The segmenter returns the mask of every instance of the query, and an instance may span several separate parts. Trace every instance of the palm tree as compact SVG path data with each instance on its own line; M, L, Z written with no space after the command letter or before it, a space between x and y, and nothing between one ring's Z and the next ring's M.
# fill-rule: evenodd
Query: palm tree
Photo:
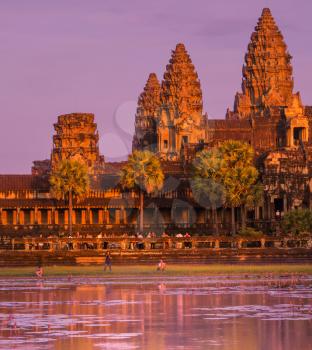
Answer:
M128 158L126 165L122 169L120 173L120 182L123 188L138 190L139 198L139 229L142 233L144 226L144 192L149 194L161 190L164 182L164 176L159 159L151 152L146 150L144 151L134 151Z
M259 182L257 182L251 187L249 192L246 194L243 205L242 210L243 208L242 217L242 229L245 229L246 223L246 208L253 208L256 210L259 205L263 204L263 199L264 185Z
M69 235L73 234L72 233L72 216L73 198L79 199L87 193L89 189L89 179L87 166L83 163L79 162L75 160L61 160L53 171L50 177L51 193L55 198L68 200L69 214L68 218L69 230Z
M225 199L223 186L220 182L219 169L220 171L220 160L216 151L216 149L210 151L206 150L201 151L196 157L193 165L194 167L194 176L191 182L191 184L193 195L196 201L207 210L211 209L212 213L213 223L216 234L219 234L218 227L217 208L223 205Z
M231 230L234 235L236 233L235 208L244 205L246 196L250 193L258 178L258 172L254 165L254 152L252 147L248 144L240 141L229 140L222 143L218 149L219 157L221 160L220 173L220 177L226 193L226 199L228 204L231 208ZM244 211L243 209L243 222L245 222Z

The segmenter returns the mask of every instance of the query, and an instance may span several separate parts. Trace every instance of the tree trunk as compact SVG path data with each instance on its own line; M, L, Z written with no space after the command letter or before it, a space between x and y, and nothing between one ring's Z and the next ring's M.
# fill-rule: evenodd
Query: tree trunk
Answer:
M73 207L72 198L72 190L70 190L69 193L69 211L68 216L69 232L69 236L72 236L72 205Z
M231 230L232 235L235 235L236 233L236 229L235 214L235 207L232 206L231 209Z
M213 216L215 231L215 232L218 237L219 233L218 220L217 210L214 206L213 209Z
M139 231L142 233L144 229L144 194L142 190L140 188L139 193Z
M246 228L246 206L243 204L241 207L242 224L242 229L245 230Z

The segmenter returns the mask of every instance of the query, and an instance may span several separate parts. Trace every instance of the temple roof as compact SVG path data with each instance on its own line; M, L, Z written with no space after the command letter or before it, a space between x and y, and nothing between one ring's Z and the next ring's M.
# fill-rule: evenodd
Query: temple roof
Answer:
M167 65L162 84L161 97L162 105L166 108L173 108L176 112L181 113L185 112L191 115L194 112L198 112L202 114L203 105L201 88L197 73L189 55L186 50L184 44L179 43L173 51L168 65Z
M152 72L149 76L143 91L139 97L138 102L138 106L137 115L142 116L154 116L158 109L160 105L160 91L161 87L156 74Z
M19 191L26 190L33 191L37 190L40 191L45 191L49 189L49 185L48 178L46 177L30 175L0 175L0 191Z
M245 58L245 62L243 68L242 93L237 93L235 98L234 109L234 113L238 113L242 117L247 117L251 115L261 115L266 107L277 106L288 106L292 104L293 96L293 82L291 61L291 57L288 51L282 35L271 13L270 9L264 8L253 33L252 34Z
M50 187L48 176L26 175L0 175L0 192L15 191L28 191L49 192ZM90 175L90 189L94 191L102 191L117 188L119 184L119 172L126 162L106 163L105 168L105 174ZM184 172L184 168L182 162L177 162L161 161L162 167L167 177L174 176L180 178Z
M208 130L209 128L216 129L237 129L235 128L244 129L251 129L251 121L248 119L240 119L242 120L234 119L229 119L225 120L223 119L208 119Z

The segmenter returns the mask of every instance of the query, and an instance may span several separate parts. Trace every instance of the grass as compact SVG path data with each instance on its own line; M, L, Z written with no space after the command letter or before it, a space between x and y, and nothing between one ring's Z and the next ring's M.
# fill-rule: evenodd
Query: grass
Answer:
M113 266L112 272L103 272L103 265L81 266L48 266L44 267L44 273L45 277L50 276L95 276L110 276L114 277L145 276L195 276L224 275L249 274L266 274L270 273L277 274L291 274L295 273L306 274L312 274L312 264L281 264L259 265L248 265L204 264L193 265L181 264L172 264L167 267L166 271L157 273L155 265L121 265ZM0 269L0 277L25 277L34 276L35 267L4 267Z

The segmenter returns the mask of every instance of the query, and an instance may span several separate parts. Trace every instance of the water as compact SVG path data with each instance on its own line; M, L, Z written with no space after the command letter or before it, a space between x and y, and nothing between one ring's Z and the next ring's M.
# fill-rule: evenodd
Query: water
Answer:
M229 276L209 277L181 277L177 278L161 277L111 278L49 278L41 282L31 278L0 279L0 349L33 350L57 349L76 350L102 349L117 350L148 349L155 350L209 349L228 350L281 350L312 349L312 276L290 277Z

